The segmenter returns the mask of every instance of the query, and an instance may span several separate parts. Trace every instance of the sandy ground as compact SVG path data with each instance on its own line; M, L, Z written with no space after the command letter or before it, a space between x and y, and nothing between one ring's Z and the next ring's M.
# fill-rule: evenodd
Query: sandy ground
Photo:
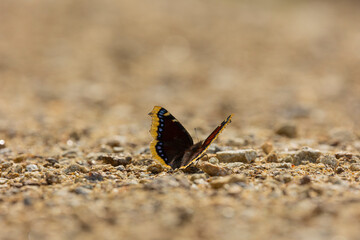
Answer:
M359 3L355 1L185 1L58 1L19 1L3 0L0 6L0 239L270 239L318 239L335 240L358 239L360 212L360 132L358 128L360 117L360 60ZM164 171L152 160L149 151L151 118L147 115L156 104L165 107L183 123L196 140L203 139L230 113L234 114L233 120L209 151L209 157L201 169L194 172ZM254 158L229 163L220 158L219 150L245 150L255 154Z

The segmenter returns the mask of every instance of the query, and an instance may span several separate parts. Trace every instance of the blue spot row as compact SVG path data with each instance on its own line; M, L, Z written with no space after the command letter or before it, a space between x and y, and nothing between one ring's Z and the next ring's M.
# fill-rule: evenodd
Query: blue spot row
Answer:
M162 115L166 113L166 110L165 109L161 109L159 112L159 115Z
M166 162L167 160L167 156L166 158L164 154L161 146L162 144L163 143L159 142L156 147L157 149L157 151L161 158L163 158Z

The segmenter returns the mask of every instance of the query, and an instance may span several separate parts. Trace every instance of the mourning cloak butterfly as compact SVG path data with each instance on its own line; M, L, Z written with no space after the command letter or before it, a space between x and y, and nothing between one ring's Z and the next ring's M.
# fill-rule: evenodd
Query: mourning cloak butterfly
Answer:
M201 158L212 142L217 138L220 133L231 120L232 114L225 120L203 141L194 144L191 136L178 120L165 109L159 106L155 106L149 115L152 117L152 123L150 131L153 138L154 138L150 145L150 149L153 157L166 167L171 167L172 169L181 168L185 168L195 161Z

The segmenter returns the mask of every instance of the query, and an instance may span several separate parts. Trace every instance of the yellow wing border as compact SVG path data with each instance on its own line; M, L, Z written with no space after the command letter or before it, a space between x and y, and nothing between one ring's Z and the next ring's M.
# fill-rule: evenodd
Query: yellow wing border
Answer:
M158 115L159 111L165 108L158 106L154 106L153 110L148 114L152 117L152 122L150 130L151 135L153 138L153 139L150 144L150 150L153 158L159 162L162 165L167 168L171 168L171 166L165 163L164 159L159 156L156 150L156 146L159 141L157 140L158 134L158 127L160 123L160 121Z

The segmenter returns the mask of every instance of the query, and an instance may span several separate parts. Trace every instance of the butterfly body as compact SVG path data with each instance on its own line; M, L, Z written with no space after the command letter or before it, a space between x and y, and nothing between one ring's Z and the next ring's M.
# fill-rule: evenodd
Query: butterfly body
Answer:
M194 144L190 135L177 119L165 109L156 105L149 114L152 118L152 123L150 131L153 138L153 140L150 145L150 149L153 157L166 167L171 167L172 169L181 168L185 168L195 161L201 158L211 143L216 139L219 134L230 121L231 119L231 115L216 128L209 136L206 140Z

